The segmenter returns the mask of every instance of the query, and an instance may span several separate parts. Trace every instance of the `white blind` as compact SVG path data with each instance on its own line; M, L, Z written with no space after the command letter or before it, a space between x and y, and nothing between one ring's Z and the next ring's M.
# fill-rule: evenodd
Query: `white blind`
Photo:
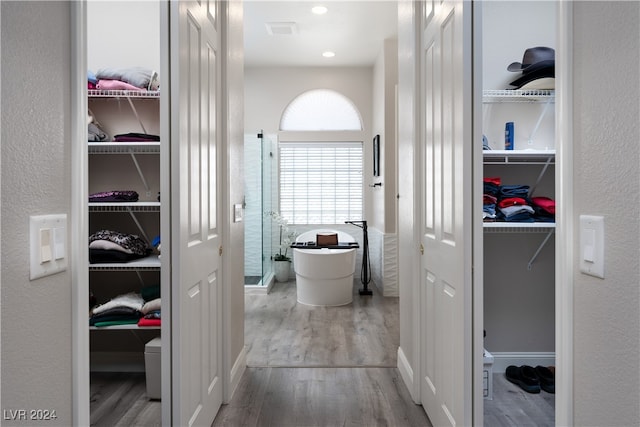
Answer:
M280 142L280 214L293 224L339 224L349 220L362 220L363 212L363 150L361 142L334 142L330 143Z

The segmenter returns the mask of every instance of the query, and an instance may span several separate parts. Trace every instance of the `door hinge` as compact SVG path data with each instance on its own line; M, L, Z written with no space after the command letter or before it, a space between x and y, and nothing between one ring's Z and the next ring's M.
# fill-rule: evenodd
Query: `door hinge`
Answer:
M420 249L421 255L424 255L424 248L423 244L420 244Z
M223 252L223 248L222 245L220 245L219 250L219 256L222 256Z

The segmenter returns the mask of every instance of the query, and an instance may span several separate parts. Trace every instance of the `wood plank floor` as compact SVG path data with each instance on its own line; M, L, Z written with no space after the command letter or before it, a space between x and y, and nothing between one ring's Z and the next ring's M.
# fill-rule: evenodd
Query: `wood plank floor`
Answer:
M146 394L145 373L115 373L93 372L90 378L90 425L107 427L120 426L161 426L161 402L157 400L148 400Z
M245 295L245 343L247 347L247 365L253 367L263 366L276 367L352 367L356 366L381 367L396 367L399 342L399 313L398 298L384 298L373 288L374 296L360 296L357 291L362 286L358 281L354 282L354 296L352 304L335 307L316 307L297 303L295 281L285 283L276 283L268 295L251 294Z
M362 297L356 293L360 283L354 283L354 304L341 307L311 307L296 303L295 282L276 284L269 295L252 294L245 297L245 338L248 366L231 401L222 407L212 426L251 426L372 426L431 426L422 406L414 404L396 368L396 352L399 345L399 323L398 298L383 298L374 290L374 297ZM91 426L161 426L161 402L147 400L144 374L118 373L91 373ZM484 400L485 426L554 426L555 396L544 392L536 395L529 394L505 380L503 373L495 373L493 386L494 400Z
M406 427L432 426L422 407L413 403L403 382L395 368L278 368L247 368L231 403L223 405L214 422L213 427L244 427L261 426L288 427L353 426L371 427L380 426Z
M524 391L518 386L509 382L502 373L493 373L493 400L484 400L484 425L494 427L510 427L514 426L523 427L551 427L555 425L555 395L542 391L538 394L531 394Z

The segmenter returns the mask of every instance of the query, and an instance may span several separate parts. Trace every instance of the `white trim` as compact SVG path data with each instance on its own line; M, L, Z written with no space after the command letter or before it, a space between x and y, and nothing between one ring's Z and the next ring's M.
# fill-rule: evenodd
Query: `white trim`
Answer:
M556 198L562 202L556 217L555 261L556 267L555 279L556 299L555 313L556 325L555 329L556 363L556 425L563 426L573 425L573 285L574 281L573 260L574 223L573 218L573 141L573 124L572 59L573 9L572 2L558 2L557 37L558 39L556 53L558 59L556 67L556 122L563 125L556 127Z
M408 390L412 391L416 389L415 383L418 381L414 381L414 372L401 347L398 347L397 356L397 367L406 386ZM411 393L412 398L416 404L420 404L419 396L414 393Z
M491 354L494 357L493 368L494 373L503 373L509 365L519 366L524 365L535 366L539 365L544 366L556 366L556 353L552 352L493 352L492 350Z
M244 346L235 361L232 367L230 372L229 391L228 396L226 396L222 403L229 403L231 400L247 367L247 346Z
M472 207L473 211L472 220L472 311L472 349L473 353L472 368L472 422L474 426L484 426L484 418L484 330L484 225L481 213L482 209L483 180L484 172L484 154L481 148L483 113L482 103L483 85L483 69L482 65L483 51L483 44L482 40L483 28L482 2L474 2L472 12L473 45L472 49L473 61L473 114L473 178ZM492 396L492 383L489 381L489 395Z
M87 85L80 82L86 82L87 58L86 2L71 2L71 76L72 88L70 116L71 128L71 224L70 231L72 294L72 380L72 425L77 426L90 425L89 339L89 326L87 314L88 288L88 256L86 250L86 241L88 234L88 165L86 137Z

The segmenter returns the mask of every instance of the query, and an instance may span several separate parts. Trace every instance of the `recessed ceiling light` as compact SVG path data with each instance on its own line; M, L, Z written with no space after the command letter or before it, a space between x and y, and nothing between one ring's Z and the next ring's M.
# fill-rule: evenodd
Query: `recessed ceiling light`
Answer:
M322 56L326 58L330 58L335 56L335 52L330 51L326 51L322 53Z
M327 13L328 10L327 7L323 6L316 6L311 9L312 13L320 15Z

